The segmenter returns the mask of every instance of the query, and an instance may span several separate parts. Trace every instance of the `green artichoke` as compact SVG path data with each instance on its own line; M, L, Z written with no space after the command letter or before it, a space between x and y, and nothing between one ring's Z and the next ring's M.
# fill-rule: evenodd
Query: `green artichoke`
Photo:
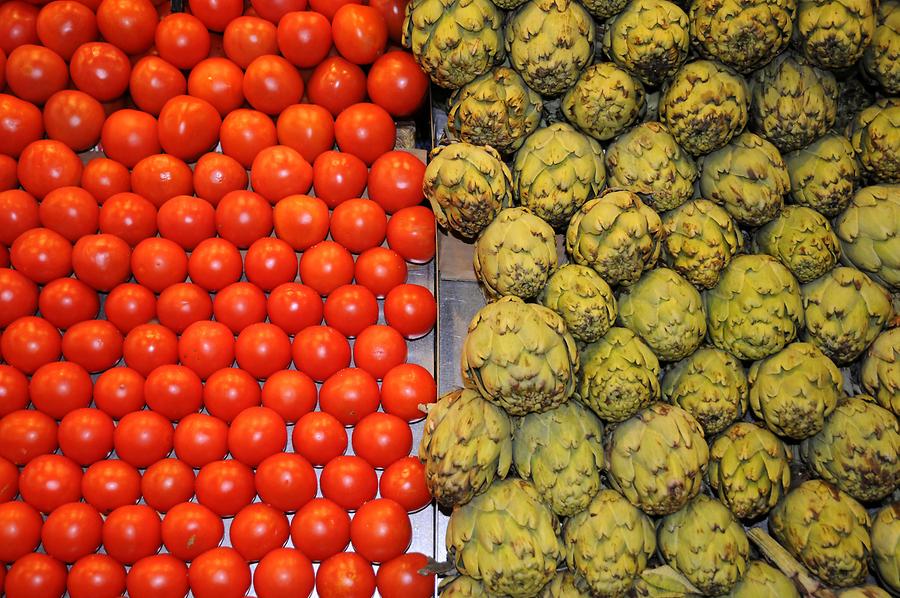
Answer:
M814 344L836 363L843 364L855 360L876 338L893 314L890 296L885 289L854 268L838 267L820 278L803 286L801 290L804 308L806 327L802 339Z
M590 198L596 196L604 186L606 177L601 146L594 140L565 123L556 123L540 129L529 136L516 154L512 170L514 192L520 204L530 209L554 227L565 227L574 212Z
M601 141L610 139L630 127L643 114L645 107L645 92L642 84L628 73L612 63L597 63L585 69L572 88L568 89L562 99L561 110L566 119L584 132Z
M882 100L858 113L848 127L848 136L865 175L872 183L900 183L900 99Z
M751 121L754 130L770 141L782 151L792 151L805 146L826 133L833 125L836 117L838 88L834 76L828 71L811 66L804 59L785 52L754 74L752 84Z
M803 441L800 452L803 458L819 476L860 501L876 501L885 498L900 486L900 426L892 413L869 401L867 396L842 399L826 421L823 429L815 435Z
M867 586L863 586L847 589L842 591L838 594L838 598L891 598L890 594L884 590L874 585Z
M603 47L610 59L633 74L646 85L655 86L676 72L686 59L690 48L689 18L680 7L665 0L631 0L624 10L609 20L603 39Z
M497 67L465 85L453 93L448 116L448 127L451 133L460 140L477 145L489 145L503 153L512 153L521 146L527 136L537 129L541 119L543 104L539 95L528 87L520 75L509 67Z
M490 0L412 0L407 7L403 30L403 45L411 50L416 60L437 85L450 89L459 88L489 70L504 58L503 36L502 32L503 14Z
M661 122L665 124L681 147L694 155L706 154L722 147L744 128L748 120L749 92L747 84L741 76L728 67L712 61L702 60L683 65L663 87L659 100L659 114Z
M762 561L750 561L743 577L734 587L727 598L801 598L791 579L781 572Z
M439 594L441 598L501 598L487 593L481 583L468 576L462 575L446 578L440 582L438 589Z
M642 202L637 194L626 191L608 191L599 197L586 202L573 216L566 232L566 248L574 263L591 266L611 285L628 285L638 281L643 270L653 268L659 256L662 227L659 216Z
M895 592L900 592L900 503L895 502L886 506L878 512L873 521L871 529L873 560L879 578Z
M828 217L834 217L844 210L850 203L860 174L860 168L851 145L848 139L835 133L829 133L804 148L788 153L783 156L791 182L791 197L794 203L814 209Z
M637 598L698 598L703 595L680 573L668 565L662 565L651 569L646 569L636 581L633 588L633 595Z
M613 490L602 490L584 511L569 519L564 527L564 539L568 567L584 578L595 596L612 597L625 596L635 579L646 567L656 548L656 542L653 524L648 517Z
M658 268L645 273L637 283L623 290L619 296L619 323L636 333L662 360L673 361L681 359L694 352L700 345L706 335L706 318L701 295L689 282L669 268Z
M882 88L889 95L896 96L900 95L900 3L896 0L882 0L876 14L877 23L871 43L864 51L862 63L865 70Z
M458 389L446 394L436 403L429 408L419 449L419 457L425 466L426 483L432 495L438 502L447 507L468 502L474 495L483 491L497 478L505 478L512 462L512 432L510 420L503 410L486 401L475 391Z
M690 6L691 33L695 44L703 55L717 60L741 72L748 72L758 69L770 61L786 47L790 40L796 5L795 0L694 0Z
M858 113L872 104L875 99L870 87L853 74L842 73L842 77L838 79L838 88L839 92L835 130L841 132L845 132Z
M852 66L862 55L864 50L871 42L875 27L875 17L871 0L799 0L795 32L798 44L803 53L813 62L823 68L835 70Z
M633 504L650 515L665 515L679 510L700 491L709 456L708 449L701 427L689 413L677 407L663 403L654 403L619 425L605 439L605 451L608 477L612 487L620 492Z
M749 542L743 529L732 513L721 503L704 495L699 495L680 510L663 518L659 523L658 538L660 553L669 565L681 573L695 586L707 595L719 595L731 590L744 574L749 556Z
M749 388L746 374L742 365L734 356L722 350L710 347L700 349L676 364L666 372L661 385L662 399L682 408L692 415L702 427L706 436L711 437L724 429L730 424L743 416L747 409Z
M567 517L584 510L601 488L600 473L603 467L602 424L592 413L576 402L570 401L554 409L543 413L532 413L515 421L513 436L513 460L517 471L522 478L531 481L545 503L559 516Z
M471 321L461 354L463 378L467 387L476 389L489 401L504 408L511 416L549 410L568 400L574 390L575 374L578 370L578 356L574 340L566 330L563 319L551 310L540 305L525 303L515 297L505 297L482 308Z
M423 184L425 197L429 200L439 224L469 239L476 237L494 218L501 209L510 205L512 197L512 181L511 174L494 149L460 142L435 148L431 154L431 160L426 169Z
M528 0L511 15L505 28L506 48L511 65L519 72L530 87L543 95L550 96L559 95L575 83L580 73L592 61L595 31L593 22L587 11L576 0Z
M871 543L868 530L869 517L865 509L851 497L828 483L818 480L812 480L803 483L788 494L773 510L769 518L769 529L788 551L827 584L842 587L852 586L861 583L869 572L867 564Z
M719 498L739 519L754 519L764 515L772 509L790 487L791 476L790 467L791 455L785 444L768 430L747 422L738 422L727 429L711 444L708 477L710 486L717 494Z
M651 350L629 329L613 327L599 340L586 346L581 353L582 369L576 386L576 398L591 409L603 420L617 422L627 419L654 401L658 400L660 391L658 382L659 362Z
M586 343L594 342L606 334L615 321L618 311L616 299L609 285L591 268L575 264L566 264L559 268L550 278L539 297L539 302L559 314L564 321L568 330L576 340Z
M615 139L608 147L606 153L606 163L610 186L627 190L639 194L644 202L659 211L671 210L681 205L692 196L695 182L699 175L695 162L677 143L674 138L660 122L648 122L637 126Z
M609 18L617 14L623 10L628 3L628 0L584 0L582 3L587 10L597 19L601 21Z
M470 502L454 510L449 521L446 534L447 549L455 560L459 572L481 582L488 592L519 598L535 596L555 576L557 565L564 556L566 548L558 537L560 525L555 515L542 503L536 490L527 482L517 479L509 479L492 484L485 493L478 495Z
M834 222L834 229L841 243L843 262L866 273L878 282L891 289L900 289L900 184L892 185L876 185L860 189L854 196L851 204L846 211L837 217Z
M840 254L840 244L827 219L815 210L802 206L786 206L779 216L769 222L755 232L753 247L754 251L771 255L783 263L801 283L807 283L827 273L837 264Z
M896 416L900 416L900 327L887 330L881 333L870 346L860 368L860 380L866 391L874 397L881 406L893 412Z
M558 571L556 575L537 597L540 598L591 598L589 588L586 582L575 574L568 570Z
M733 259L723 272L717 285L705 293L709 337L714 345L744 360L761 359L779 351L796 337L804 323L802 303L799 285L788 269L769 255L742 255Z
M554 231L546 222L524 207L503 209L481 233L475 243L473 264L476 276L491 299L507 295L513 295L526 299L534 298L544 287L550 275L557 268L558 258Z
M720 273L743 247L743 237L731 217L724 209L706 199L697 199L688 202L662 216L664 235L662 246L662 255L663 261L697 287L707 289L714 287L719 279Z
M790 180L785 163L777 149L769 142L753 133L745 132L720 149L700 159L701 176L700 181L701 195L724 207L738 222L750 226L759 226L775 218L782 210L784 197L790 189Z
M769 357L754 363L749 371L750 395L750 404L755 415L766 423L767 427L776 434L798 440L814 435L824 428L826 418L831 414L842 394L843 379L837 366L814 345L803 342L795 342Z

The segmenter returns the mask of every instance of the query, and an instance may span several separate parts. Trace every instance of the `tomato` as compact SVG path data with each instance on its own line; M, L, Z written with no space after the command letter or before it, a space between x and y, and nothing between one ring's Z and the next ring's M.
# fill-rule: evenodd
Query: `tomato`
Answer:
M330 21L332 20L337 10L343 6L349 4L359 4L359 0L310 0L310 6L311 10L324 15Z
M18 186L17 172L16 174L17 165L16 160L11 157L4 154L0 153L0 191L16 189ZM2 68L2 64L0 64L0 68Z
M157 293L161 292L169 286L184 281L187 275L188 259L183 249L173 241L162 238L150 238L142 241L135 247L131 257L131 268L136 281Z
M174 333L162 326L155 324L145 324L133 328L126 336L123 347L123 354L126 364L144 376L160 365L177 363L178 359L178 340Z
M257 239L269 236L273 228L272 208L268 201L256 192L240 190L231 192L224 196L216 208L216 224L219 235L235 244L239 248L246 249Z
M392 214L404 208L419 205L424 200L423 181L425 170L425 164L413 154L405 151L391 151L378 158L373 164L368 176L368 197L377 203L388 213Z
M229 529L229 537L232 545L245 560L252 562L258 561L268 553L279 548L283 547L289 536L290 529L287 518L282 511L261 503L254 503L243 508L235 517Z
M436 402L437 390L434 378L429 371L417 364L401 364L389 370L382 381L381 392L381 402L385 412L398 416L409 422L423 418L425 414L419 409L419 405L427 405Z
M201 321L192 324L185 329L178 342L177 353L181 364L190 368L202 379L206 379L219 369L231 367L234 360L234 334L221 322Z
M94 158L84 167L81 182L81 187L90 193L101 206L110 197L116 194L130 191L130 173L125 166L113 160L106 158Z
M359 66L339 56L332 56L324 60L315 68L308 82L307 94L311 102L327 109L334 118L350 106L363 101L366 95L366 75Z
M344 285L331 292L325 303L324 315L326 323L348 337L354 337L368 326L376 323L378 319L378 305L374 294L363 286L357 285Z
M409 0L370 0L369 5L380 12L387 26L390 41L399 46L402 44L402 32L406 9Z
M114 447L119 458L136 467L141 468L147 467L164 458L172 451L174 431L172 423L161 415L152 411L145 410L130 413L121 418L114 434Z
M392 216L388 223L387 232L388 245L405 259L413 263L426 263L432 260L435 254L436 235L435 220L433 212L425 206L415 206L401 209Z
M17 465L24 465L40 455L44 455L54 452L57 447L57 425L52 418L36 410L21 409L13 411L0 418L0 437L3 441L0 445L0 456Z
M312 104L295 104L282 111L277 120L277 135L279 144L289 146L301 153L305 160L312 164L320 154L332 148L334 144L334 124L332 116L325 108Z
M307 249L301 257L299 271L301 281L325 296L338 287L350 283L353 277L354 263L350 252L339 244L332 241L323 241Z
M220 134L223 153L239 162L243 168L249 169L257 155L264 149L276 144L276 128L270 117L256 110L238 109L225 116Z
M157 215L157 223L161 236L176 242L184 249L189 251L195 248L201 241L215 236L215 210L209 203L201 199L187 195L178 195L163 203Z
M204 401L210 414L227 423L231 423L236 416L245 409L261 405L259 383L249 374L241 369L228 367L217 371L208 378L204 391Z
M401 51L392 51L380 57L372 66L367 81L367 92L373 102L386 110L394 117L404 117L413 114L424 102L429 86L429 78L417 63L411 54Z
M161 529L162 539L165 546L169 553L181 560L188 562L205 552L219 546L224 536L224 526L219 516L203 505L189 502L182 502L169 509L163 520Z
M338 9L335 13L332 20L334 44L339 53L354 64L372 64L383 52L387 44L388 32L386 23L381 13L374 8L357 4L347 4Z
M203 60L193 67L188 79L188 91L189 95L203 99L212 104L223 118L228 114L241 106L244 100L242 88L243 72L235 63L225 58L214 57Z
M299 68L312 68L319 64L328 54L332 45L332 32L331 25L327 18L315 12L297 12L288 12L278 23L277 34L278 47L286 59Z
M350 365L350 347L347 339L333 328L326 326L312 326L304 329L295 335L292 347L293 361L298 370L306 374L317 381L324 381L336 372Z
M385 374L392 368L405 362L407 357L407 345L401 334L389 326L379 325L372 325L358 335L354 347L354 363L359 367L367 371L378 379L382 379Z
M196 493L199 503L205 505L221 517L233 516L245 506L251 503L256 493L253 473L251 469L239 461L231 459L209 463L200 469L196 482Z
M279 200L276 204L273 211L274 228L277 237L286 242L296 251L303 251L324 240L328 233L329 225L328 207L321 199L303 195L292 195Z
M379 157L394 148L396 137L396 128L392 118L389 113L379 106L368 103L357 103L347 108L337 116L335 123L335 137L339 148L360 158L369 166Z
M97 10L97 24L101 33L105 39L127 53L133 55L140 54L148 50L153 45L158 16L154 7L148 0L103 0Z
M253 161L250 174L250 181L253 189L268 200L273 205L283 198L291 195L304 194L310 190L313 178L313 170L299 152L287 146L277 145L263 149L259 152Z
M52 95L46 102L43 113L43 122L49 138L62 142L75 151L80 152L94 147L100 139L102 127L106 117L103 107L98 101L86 93L75 90L62 90ZM70 0L55 0L63 3Z
M381 598L428 598L434 595L435 573L424 574L419 573L429 565L428 557L420 553L411 553L401 555L381 565L376 576L376 584Z
M5 587L6 595L10 598L15 598L28 596L34 598L55 598L63 595L66 589L67 570L65 566L57 560L45 554L36 553L26 555L12 564L5 581Z
M78 408L87 407L90 403L92 395L92 382L87 371L79 365L69 362L53 362L43 365L34 372L30 382L29 391L34 407L59 421L68 413Z
M123 594L126 588L126 572L124 567L113 558L103 554L90 554L81 558L71 567L67 580L67 587L70 598L117 598Z
M61 337L57 329L45 320L37 317L26 316L13 321L5 330L0 340L0 352L8 364L29 375L33 373L44 364L58 360L61 352Z
M251 467L256 467L267 457L282 451L286 445L287 439L287 432L283 419L274 411L265 407L249 407L239 413L231 423L228 434L228 443L229 451L234 458Z
M251 4L256 14L272 23L279 24L283 17L289 13L306 10L307 4L307 0L251 0Z
M18 98L37 104L42 104L58 91L65 89L68 82L68 69L63 58L51 49L41 46L28 44L20 46L11 52L8 57L6 67L6 78L8 87Z
M72 563L96 551L101 543L102 535L103 521L97 510L88 504L74 502L62 505L53 511L48 517L42 528L41 534L44 550L51 556L63 562Z
M210 47L210 35L205 25L195 16L184 13L174 13L165 17L160 21L155 30L155 44L161 58L180 69L185 70L190 70L209 55Z
M140 109L153 115L158 116L166 102L175 97L184 94L187 89L187 83L183 74L173 65L157 56L146 56L138 61L131 71L129 85L132 99Z
M40 226L39 205L33 196L22 190L17 189L0 192L0 243L9 246L23 233L29 230Z
M145 158L135 165L131 175L131 185L133 192L149 200L158 209L171 198L182 195L193 195L193 174L189 166L181 160L168 154L156 154Z
M73 325L86 320L94 319L99 311L100 304L96 293L89 287L79 280L72 278L63 278L52 281L43 287L39 298L39 305L42 316L57 328L65 329Z
M203 385L199 377L189 368L179 365L161 365L149 373L146 379L144 389L145 399L149 408L173 421L179 420L190 414L199 411L202 406Z
M149 323L156 315L156 298L150 290L137 284L128 283L115 286L107 297L104 309L107 319L117 327L125 335L139 325Z
M208 29L217 32L222 32L226 30L226 26L232 21L240 17L243 10L243 4L242 0L191 0L190 7L192 14L201 20Z
M354 553L341 553L333 556L321 564L317 572L316 585L317 593L320 598L369 598L374 595L376 588L375 574L370 564L362 557Z
M19 271L33 281L39 283L46 283L58 278L68 276L72 269L72 246L69 241L53 230L45 228L35 228L24 232L17 237L10 250L10 258L13 266Z
M126 192L116 194L110 197L101 207L99 224L101 232L110 234L120 238L133 247L142 240L154 236L157 231L157 211L151 202L137 194Z
M263 460L258 466L255 477L256 489L262 501L283 512L293 512L301 508L316 496L317 482L315 473L309 462L300 455L291 453L276 453Z
M0 153L16 158L20 155L25 147L41 138L44 133L41 112L35 105L6 94L0 94Z
M67 146L60 142L52 140L40 140L27 145L20 155L17 170L17 176L23 188L38 199L42 199L51 191L60 187L71 186L77 186L80 181L82 170L82 162L74 152Z
M137 469L121 460L111 460L99 461L88 467L82 479L82 490L86 502L90 504L102 513L108 513L119 507L135 503L141 496L141 476Z
M128 594L131 598L183 598L189 590L188 575L188 567L178 559L167 554L160 554L146 557L136 562L129 571L126 582Z
M353 443L354 453L367 461L374 467L383 469L400 459L409 455L413 442L412 433L406 421L396 416L385 413L373 412L365 417L358 423L353 435Z
M194 473L190 466L176 459L163 459L151 465L144 473L141 486L144 499L149 506L160 512L166 512L176 505L189 500L194 496L195 484L195 478Z
M105 519L102 530L103 544L107 554L121 563L126 565L131 564L143 558L157 553L162 543L161 536L161 523L159 515L152 509L145 505L127 505L118 508L111 512Z
M212 549L200 555L194 559L189 570L189 576L190 586L193 596L197 598L242 598L250 587L251 573L248 565L237 551L232 548L222 547Z
M427 335L435 326L437 315L437 305L433 294L426 288L420 285L410 284L404 284L396 287L389 292L384 302L384 312L387 323L408 339L414 339Z
M270 322L278 326L288 334L295 334L308 327L317 325L321 323L323 314L323 305L319 294L306 285L295 283L285 283L272 290L267 301L267 309Z
M378 484L375 470L362 458L355 456L339 456L330 461L323 469L320 478L320 487L323 495L346 510L356 510L365 503L375 498Z
M151 115L137 110L125 109L112 113L104 123L101 134L101 142L104 153L109 157L131 168L143 159L149 156L160 153L160 137L157 120Z
M409 512L416 511L430 504L432 499L426 483L425 466L417 457L409 456L398 460L386 468L381 476L379 492L382 497L394 500Z
M368 502L360 507L354 516L351 525L351 541L356 552L374 563L385 563L403 554L408 547L412 537L412 528L406 510L393 500L381 498Z
M262 389L261 398L263 406L270 408L282 416L286 423L293 423L301 417L314 409L317 401L317 388L310 377L298 371L285 369L273 373L266 380Z
M81 408L72 411L64 416L59 426L58 435L60 447L63 454L84 466L90 465L107 457L113 448L113 436L115 427L112 418L101 410L88 408Z
M161 324L179 334L183 332L187 327L195 322L209 320L212 316L212 301L208 293L198 285L190 283L179 283L165 289L160 295L158 302L158 316Z
M123 95L129 86L129 79L132 74L131 65L126 55L118 48L110 43L100 42L91 42L79 46L72 55L69 68L72 81L78 89L88 94L100 102L109 102Z
M347 434L341 422L333 416L325 412L318 411L308 413L300 418L293 429L292 436L294 450L315 466L323 466L334 458L344 454L348 445Z
M60 187L47 194L40 205L40 217L44 226L62 235L69 241L73 243L82 237L96 233L99 225L99 207L95 199L86 191L78 187Z
M224 50L227 57L245 70L253 60L261 56L276 54L278 50L275 25L264 19L253 16L242 16L230 21L224 31Z
M139 373L129 367L119 367L109 369L101 374L94 383L93 396L96 407L104 412L114 419L119 419L133 411L138 411L143 408L145 404L143 391L144 379Z
M13 463L6 459L0 457L0 504L11 501L18 495L18 486L19 470Z
M4 327L20 317L33 315L38 307L38 293L36 284L18 271L3 267L0 271L0 315L0 327Z
M43 513L49 513L65 503L80 501L81 497L80 487L83 474L81 468L71 460L61 455L40 455L31 460L22 470L19 481L21 498Z
M9 413L26 407L30 399L28 391L28 380L22 373L13 367L5 364L0 364L0 420ZM281 391L281 395L287 395L287 392Z
M40 542L43 523L40 513L27 503L19 501L13 501L0 504L0 547L0 562L14 562L35 550Z
M240 253L234 244L224 239L212 238L200 242L193 250L189 259L188 272L192 281L208 291L216 291L238 281L241 276L243 269Z
M36 30L41 43L58 54L65 60L69 60L76 49L82 44L96 40L99 33L94 11L80 3L68 0L58 0L49 3L39 12L36 22Z
M248 281L266 291L270 291L279 285L293 281L297 275L298 263L294 249L287 243L276 238L268 237L256 240L250 247L245 256L245 270Z
M213 148L218 141L222 120L216 108L208 102L199 98L182 95L170 99L163 107L159 116L159 143L166 152L189 162L196 161L199 157Z
M303 95L304 85L299 73L293 65L282 57L274 55L264 55L255 59L247 66L244 76L242 87L244 95L250 105L255 109L270 115L277 115L288 106L299 102Z
M350 529L351 521L349 516L345 510L330 500L321 498L315 498L304 505L295 515L291 524L291 537L295 548L311 560L316 561L323 561L335 554L339 553L347 547L350 541Z
M253 581L254 590L259 598L282 598L287 596L308 597L313 592L315 575L310 560L299 551L288 548L280 548L270 552L260 560L254 572Z
M266 316L266 299L262 290L249 282L236 282L218 292L214 300L214 312L216 320L228 326L234 334L239 334L243 329L252 324L263 322Z
M12 52L15 48L24 44L34 44L39 42L36 27L36 23L39 12L37 8L24 2L15 0L3 4L0 8L0 47L6 55Z
M313 181L317 197L321 199L331 208L335 208L344 201L361 196L366 187L368 172L365 164L358 158L350 154L329 150L319 155L314 162Z
M331 235L334 240L354 253L360 253L368 249L381 245L385 238L387 223L384 210L376 203L368 199L357 198L344 201L334 208L331 219Z
M244 167L234 159L222 153L211 152L201 156L195 165L193 173L193 182L195 193L215 207L226 194L233 191L246 189L249 179ZM225 132L225 121L219 136L224 138Z
M256 323L248 326L241 331L235 343L235 355L238 365L243 369L260 380L264 380L279 370L285 369L291 364L291 343L289 337L277 326L267 323Z
M228 428L226 424L218 418L200 413L194 413L183 418L175 429L174 440L174 448L176 456L182 461L195 468L199 468L208 463L225 458L227 451L227 438Z

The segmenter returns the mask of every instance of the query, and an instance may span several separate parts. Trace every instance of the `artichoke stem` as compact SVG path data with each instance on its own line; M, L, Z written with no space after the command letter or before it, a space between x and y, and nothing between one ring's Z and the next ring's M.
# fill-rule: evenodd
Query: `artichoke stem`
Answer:
M804 595L816 598L836 598L836 594L808 572L806 568L772 537L761 528L756 527L748 530L747 535L765 557L794 582Z
M417 571L418 574L423 575L435 574L439 577L444 577L458 574L456 567L452 559L444 562L437 561L431 557L428 557L426 566Z

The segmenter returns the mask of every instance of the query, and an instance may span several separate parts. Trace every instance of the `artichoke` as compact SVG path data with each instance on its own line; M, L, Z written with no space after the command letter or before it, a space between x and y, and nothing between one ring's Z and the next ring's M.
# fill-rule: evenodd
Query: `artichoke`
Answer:
M463 345L461 358L463 377L467 387L476 389L489 401L504 408L511 416L549 410L566 401L574 390L575 374L578 370L578 357L574 340L566 330L563 319L551 310L540 305L525 303L515 297L506 297L482 307L471 322Z
M824 427L826 418L831 414L842 394L843 379L837 366L814 345L803 342L795 342L775 354L752 365L748 377L750 385L750 404L755 415L764 421L769 429L777 434L798 440L817 434Z
M838 79L838 88L839 92L835 130L844 132L858 113L872 104L875 98L869 87L853 74L842 73L842 77Z
M550 278L539 297L539 302L559 314L564 321L568 330L576 340L587 343L596 341L606 334L615 321L618 313L617 303L611 288L595 271L588 267L575 264L566 264L559 268Z
M512 179L509 171L494 149L461 142L435 148L431 154L431 160L426 169L423 184L425 196L429 201L439 224L467 238L474 238L491 222L501 209L510 205L512 197L511 192Z
M611 285L628 285L638 281L643 270L653 268L659 256L662 227L659 216L642 202L636 194L626 191L608 191L600 197L590 200L577 211L571 220L566 233L566 248L574 263L591 266Z
M867 396L842 399L826 421L823 430L802 442L801 455L819 477L833 484L851 496L861 501L878 501L891 494L900 484L900 426L892 413L869 401Z
M534 298L544 287L550 275L557 266L558 258L554 231L546 222L523 207L503 209L482 232L476 241L474 249L474 269L476 276L490 298L513 295L526 299Z
M828 217L834 217L844 210L850 203L860 174L860 168L851 145L848 139L835 133L830 133L820 138L804 148L788 153L783 156L791 182L791 197L794 203L814 209Z
M714 345L744 360L761 359L779 351L796 337L804 322L802 303L799 285L788 269L769 255L742 255L733 259L723 272L717 285L705 293L709 337Z
M702 289L709 289L716 285L720 277L720 273L743 247L743 237L731 217L726 211L709 200L697 199L688 202L662 216L664 235L662 250L663 261L693 284Z
M581 353L582 369L576 386L576 398L596 413L601 419L612 422L623 421L659 398L659 363L655 354L629 329L613 327L599 340L586 346Z
M834 229L841 243L843 262L866 273L878 282L891 289L900 289L900 184L893 185L876 185L860 189L854 196L851 204L846 211L837 217L834 222Z
M872 0L799 0L795 32L799 48L809 59L820 67L834 70L852 66L862 55L864 50L871 42L875 27L875 19Z
M896 0L882 0L876 14L877 23L871 43L864 51L862 63L865 70L883 89L889 95L896 96L900 95L900 3Z
M886 506L878 512L873 521L871 529L872 552L875 568L880 579L895 592L900 592L900 503L895 502Z
M489 598L489 594L485 592L484 588L480 582L468 576L460 575L446 578L439 583L438 591L441 598ZM500 598L495 596L493 598Z
M790 40L796 5L795 0L693 0L690 6L691 33L695 44L703 55L717 60L741 72L748 72L758 69L770 61L786 47Z
M619 491L633 504L650 515L665 515L679 510L700 491L709 456L701 427L689 413L677 407L663 403L655 403L619 425L606 437L605 450L608 477L613 488Z
M706 154L722 147L744 128L748 120L749 92L747 84L741 76L728 67L712 61L701 60L684 65L663 88L659 101L659 116L681 147L694 155Z
M750 561L742 579L736 584L728 595L728 598L801 598L791 579L778 570L761 561Z
M593 21L587 11L576 0L528 0L511 15L506 26L506 48L511 65L519 72L530 87L543 95L552 96L559 95L575 83L580 73L592 60L595 33Z
M403 30L403 45L411 50L415 59L436 84L449 89L456 89L489 70L504 58L503 36L502 32L503 14L490 0L412 0L407 7Z
M743 416L747 409L749 388L746 374L742 365L734 356L722 350L710 347L700 349L676 364L666 372L661 385L662 398L666 401L682 408L692 415L702 427L706 436L711 437L724 429L730 424Z
M457 389L442 396L439 401L429 407L418 455L425 467L425 478L431 495L441 504L448 507L468 502L476 494L483 491L497 478L505 478L512 462L512 450L511 423L503 410L486 401L476 391Z
M891 598L890 594L884 590L874 585L867 586L863 586L847 589L842 591L838 594L838 598Z
M609 18L617 14L623 10L628 3L628 0L584 0L582 3L587 10L597 19L601 21Z
M827 273L837 264L840 253L840 244L827 219L813 209L802 206L786 206L780 214L755 232L753 247L754 251L771 255L783 263L801 283L807 283Z
M602 423L589 411L573 400L545 413L532 413L515 421L513 436L513 460L517 471L522 478L530 480L545 503L559 516L568 517L585 509L600 489L600 472L603 468Z
M606 153L606 163L610 186L627 190L639 194L644 202L659 211L671 210L681 205L692 196L694 184L699 175L695 162L677 143L674 138L660 122L648 122L637 126L615 139L608 147Z
M759 226L775 218L783 208L783 200L790 188L790 180L785 163L777 149L769 142L753 133L745 132L720 149L700 159L700 189L702 196L724 207L738 222L750 226Z
M512 153L520 147L527 136L537 129L540 123L543 106L540 96L528 87L520 75L509 67L498 67L475 79L453 93L448 116L448 127L452 134L461 140L476 145L489 145L503 153Z
M900 327L885 331L876 338L869 348L860 370L860 381L865 390L874 397L881 406L893 412L896 416L900 416Z
M698 598L703 595L680 573L668 565L662 565L651 569L645 569L633 587L633 595L637 598Z
M813 343L835 362L842 364L855 360L874 340L891 317L893 312L890 296L883 288L861 272L853 268L839 267L818 279L803 286L801 290L806 324L803 340Z
M646 85L655 86L673 74L686 60L690 47L689 18L679 6L665 0L632 0L623 10L608 21L602 42L606 53L615 63L632 73Z
M752 86L751 123L757 132L770 141L782 151L792 151L807 145L827 132L835 122L838 90L835 78L830 72L811 66L804 60L786 52L754 74Z
M619 323L636 333L656 354L661 360L672 361L682 359L696 350L706 335L706 318L701 295L689 282L669 268L658 268L647 272L634 285L623 290L619 296Z
M711 444L708 477L710 486L717 494L719 498L739 519L753 519L765 515L775 506L789 488L791 479L790 465L791 455L785 444L768 430L747 422L738 422L727 429Z
M584 70L573 87L568 90L562 98L561 109L566 119L584 132L601 141L610 139L631 126L643 113L645 106L645 92L642 84L628 73L611 63L597 63Z
M704 495L699 495L680 510L663 518L659 523L658 538L660 553L669 565L681 573L695 586L707 595L719 595L731 590L744 574L749 556L749 542L743 529L730 511L721 503Z
M653 524L648 517L613 490L601 490L586 510L569 519L564 527L564 539L568 567L584 578L595 596L612 597L625 596L635 579L646 567L656 548L656 543Z
M530 209L554 227L564 227L574 212L590 198L596 196L603 187L606 179L602 149L596 141L564 123L555 123L530 135L516 154L512 169L514 192L520 204Z
M557 573L548 585L543 589L537 598L590 598L590 592L586 582L575 574L568 570L564 570Z
M830 585L845 587L861 583L866 577L868 570L867 562L871 544L868 529L869 517L865 509L851 497L828 483L818 480L812 480L803 483L788 494L773 510L769 519L769 529L788 551L798 559L818 577Z
M556 574L557 565L565 553L565 547L557 536L560 526L556 516L542 503L536 490L527 482L517 479L507 479L491 485L486 492L477 496L470 502L454 510L449 521L446 534L447 549L454 559L459 572L481 582L487 591L516 598L535 596Z
M880 101L858 113L848 127L848 135L864 173L872 183L900 183L900 100L893 99Z

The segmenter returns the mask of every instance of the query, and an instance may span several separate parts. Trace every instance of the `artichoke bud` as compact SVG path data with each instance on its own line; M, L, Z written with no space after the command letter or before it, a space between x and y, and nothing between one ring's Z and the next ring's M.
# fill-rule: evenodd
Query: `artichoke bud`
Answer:
M783 156L791 182L791 197L794 203L814 209L828 217L834 217L844 210L850 203L860 176L860 168L849 140L841 135L830 133L820 138L804 148L788 153Z
M882 332L870 346L860 368L860 381L866 391L873 396L882 407L891 411L895 416L900 416L900 326Z
M896 96L900 95L900 3L896 0L882 0L879 4L876 16L876 25L871 44L865 49L862 61L864 69L871 77L877 81L887 95Z
M894 502L881 509L875 517L872 524L871 533L873 560L879 578L891 589L895 592L900 592L900 503Z
M791 579L778 570L762 561L751 561L747 567L743 578L737 583L729 594L727 598L800 598L800 595Z
M802 206L786 206L781 214L756 231L754 235L754 251L771 255L783 263L801 283L810 282L832 270L837 263L840 253L840 244L827 219L813 209Z
M843 262L864 272L876 281L891 290L900 289L900 184L878 185L862 188L854 195L850 206L834 220L834 229L841 244Z
M871 183L900 183L900 99L892 98L879 101L858 113L848 126L848 135L863 172Z
M870 585L868 586L863 586L847 589L842 591L838 594L838 598L891 598L890 594L877 586Z
M664 234L662 246L662 257L664 262L701 290L714 287L718 281L721 272L743 248L743 236L730 215L725 210L709 200L697 199L688 202L662 215Z
M589 587L584 579L569 570L558 571L556 576L548 583L537 598L591 598Z
M628 128L643 114L645 107L645 93L643 85L626 71L611 63L598 63L586 68L575 83L563 96L561 108L567 120L589 135L600 141L609 140Z
M875 16L872 0L799 0L795 36L797 44L807 58L822 68L837 70L852 66L861 56L870 43L875 29Z
M616 320L618 311L616 299L610 286L591 268L575 264L565 264L554 272L538 298L541 304L551 309L562 317L568 330L576 340L586 343L594 342L606 334Z

